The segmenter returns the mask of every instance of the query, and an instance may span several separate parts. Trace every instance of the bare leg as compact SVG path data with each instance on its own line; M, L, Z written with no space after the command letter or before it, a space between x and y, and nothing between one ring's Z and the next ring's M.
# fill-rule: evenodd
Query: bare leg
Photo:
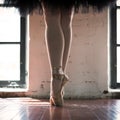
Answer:
M49 8L45 5L43 5L44 15L46 26L46 32L45 30L46 35L45 35L46 37L48 49L51 66L52 75L53 77L51 83L51 94L50 101L52 105L61 106L63 105L63 87L64 85L67 81L68 80L66 75L64 74L62 68L63 70L63 53L65 57L64 64L64 69L66 64L69 51L71 38L71 13L73 12L69 11L64 11L65 13L59 9L54 10ZM70 12L70 14L68 13ZM66 47L68 48L65 48Z
M51 65L52 71L54 67L60 68L58 67L62 66L63 55L64 45L64 38L60 23L60 11L59 9L55 11L54 11L47 7L44 7L44 15L46 26L46 30L45 35L46 33L45 37L46 36L47 43L49 54Z
M48 50L50 61L51 68L52 74L51 88L50 95L50 101L51 105L60 106L64 105L63 104L63 98L62 89L64 74L63 75L62 64L63 57L64 45L64 38L61 26L60 19L61 16L60 11L59 9L54 10L47 7L48 6L43 5L44 12L44 16L46 25L46 32L45 30L46 36L45 34L47 42Z
M69 55L71 45L72 39L72 26L73 12L73 8L71 8L67 10L61 10L61 25L64 36L64 44L65 42L63 57L62 67L64 72L65 72L66 68Z

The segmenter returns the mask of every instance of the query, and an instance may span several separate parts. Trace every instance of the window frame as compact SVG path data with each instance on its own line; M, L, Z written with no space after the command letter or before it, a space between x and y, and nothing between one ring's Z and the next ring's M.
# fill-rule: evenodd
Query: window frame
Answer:
M27 83L26 78L28 75L27 65L25 64L27 64L26 61L27 60L26 57L27 49L26 51L27 45L27 16L20 16L20 41L18 42L0 42L0 44L8 44L6 45L13 44L19 44L20 46L20 65L19 63L20 67L20 78L19 82L18 80L0 80L0 89L3 88L1 89L8 88L6 89L11 88L9 89L13 88L12 89L16 88L17 90L17 88L22 89L27 89ZM1 4L0 3L0 7L6 7L4 6ZM6 6L9 7L13 7L11 6Z
M120 9L120 6L118 6L115 4L113 4L110 8L109 18L110 22L110 87L111 89L115 89L120 88L120 83L117 82L117 47L120 47L120 44L117 44L117 9Z

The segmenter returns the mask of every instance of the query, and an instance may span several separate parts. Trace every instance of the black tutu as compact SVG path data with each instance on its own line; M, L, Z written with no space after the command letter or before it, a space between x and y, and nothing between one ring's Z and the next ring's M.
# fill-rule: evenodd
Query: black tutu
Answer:
M108 6L111 4L113 4L117 1L115 0L4 0L4 6L13 6L19 9L20 13L23 15L24 15L28 14L32 12L36 9L40 11L42 10L42 8L41 3L43 2L47 5L53 9L59 8L66 9L71 8L69 7L74 7L76 11L77 10L78 12L79 8L86 9L88 9L88 11L91 6L94 10L95 11L99 11Z

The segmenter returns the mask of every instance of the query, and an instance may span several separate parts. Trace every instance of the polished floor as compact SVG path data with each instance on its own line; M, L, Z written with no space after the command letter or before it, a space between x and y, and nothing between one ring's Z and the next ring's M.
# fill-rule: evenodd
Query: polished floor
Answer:
M88 100L65 100L65 104L64 107L51 107L48 100L44 100L28 98L0 98L0 120L120 120L120 100L118 99L106 99Z

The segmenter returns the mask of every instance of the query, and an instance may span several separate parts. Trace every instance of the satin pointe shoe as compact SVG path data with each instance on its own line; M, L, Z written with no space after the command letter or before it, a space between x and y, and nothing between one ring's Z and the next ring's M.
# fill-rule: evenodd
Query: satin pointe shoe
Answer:
M64 89L63 91L64 87L65 83L66 84L68 80L68 76L63 73L61 68L54 68L53 74L53 78L51 82L51 87L50 100L50 104L53 106L63 106L64 102L63 97L64 93Z

